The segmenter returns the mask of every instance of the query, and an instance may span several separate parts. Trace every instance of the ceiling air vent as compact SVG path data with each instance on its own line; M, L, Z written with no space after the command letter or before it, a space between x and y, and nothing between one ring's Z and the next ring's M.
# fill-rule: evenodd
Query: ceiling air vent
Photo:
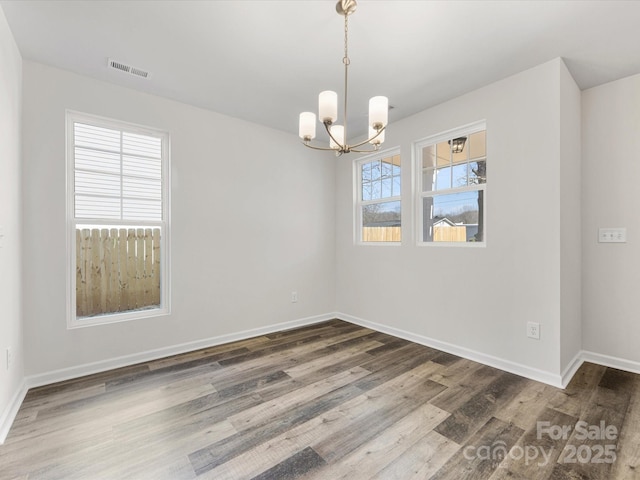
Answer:
M148 78L150 74L146 71L109 58L108 61L108 67L118 70L137 76L144 78Z

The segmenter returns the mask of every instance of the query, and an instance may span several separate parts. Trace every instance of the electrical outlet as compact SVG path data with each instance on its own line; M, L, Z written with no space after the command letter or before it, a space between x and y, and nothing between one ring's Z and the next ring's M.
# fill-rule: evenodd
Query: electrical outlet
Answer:
M295 290L294 292L291 292L291 303L297 303L298 301L298 294Z
M540 324L536 322L528 322L527 325L527 337L530 338L539 340L540 338Z

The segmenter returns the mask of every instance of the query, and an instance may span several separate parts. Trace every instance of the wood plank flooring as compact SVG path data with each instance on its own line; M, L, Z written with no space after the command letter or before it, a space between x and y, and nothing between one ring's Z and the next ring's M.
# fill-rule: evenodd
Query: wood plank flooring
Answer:
M640 376L591 364L584 364L565 391L349 323L335 320L320 324L258 337L30 390L4 445L0 446L0 479L88 479L92 480L149 479L283 480L288 479L329 480L346 479L453 480L640 479Z

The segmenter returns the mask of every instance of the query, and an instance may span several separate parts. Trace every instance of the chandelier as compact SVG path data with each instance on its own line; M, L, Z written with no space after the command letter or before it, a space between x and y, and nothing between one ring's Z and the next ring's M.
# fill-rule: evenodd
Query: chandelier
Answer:
M347 144L347 106L348 84L348 69L350 62L348 54L348 16L355 12L357 5L356 0L339 0L336 5L336 10L339 14L344 16L344 91L343 114L343 125L335 124L338 116L338 94L333 91L324 91L319 94L318 109L318 119L324 126L329 137L329 147L318 146L311 143L316 135L316 115L311 112L304 112L299 115L299 135L305 146L318 150L331 150L336 152L336 156L351 152L365 153L377 151L384 140L384 134L388 121L388 97L380 96L372 97L369 101L369 119L368 138L362 142L351 145ZM373 147L365 146L368 142Z

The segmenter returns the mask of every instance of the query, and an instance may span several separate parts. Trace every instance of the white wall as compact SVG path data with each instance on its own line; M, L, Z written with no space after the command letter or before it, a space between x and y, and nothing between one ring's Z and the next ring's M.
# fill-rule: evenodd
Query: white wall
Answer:
M561 306L561 267L567 267L567 279L575 279L575 267L561 262L561 173L562 133L568 128L563 120L579 120L579 104L576 100L576 87L567 83L565 66L557 59L442 104L390 125L385 145L390 148L400 144L403 166L403 246L353 246L352 165L348 159L339 160L336 180L337 310L355 317L456 346L527 369L525 373L557 381L561 372L560 337L560 315L569 315ZM486 248L433 246L416 246L412 197L411 142L432 135L486 118L488 167L486 235ZM539 341L526 338L526 321L540 322L542 335ZM566 308L579 309L575 292L567 291ZM575 210L574 204L565 203L565 214ZM580 188L572 181L571 190L573 197ZM575 130L567 144L576 146ZM560 103L563 95L572 96L567 103ZM572 319L579 318L579 311L569 313Z
M560 71L560 161L558 165L561 183L560 208L560 228L561 265L561 351L560 366L562 374L572 366L574 358L581 352L582 346L581 250L581 213L582 209L581 200L582 183L581 168L581 92L563 62Z
M582 246L583 282L583 348L587 351L636 363L636 370L640 359L640 322L638 318L638 287L640 283L640 224L639 220L640 198L636 189L640 173L640 74L586 90L582 94L583 212ZM599 227L627 227L627 244L598 244L597 237Z
M296 137L233 118L95 80L50 67L24 61L24 255L26 374L33 375L262 327L334 311L335 242L334 199L335 159L302 148ZM172 315L95 327L68 330L66 326L65 185L65 108L164 129L171 133L172 194ZM290 303L290 292L296 290L299 295L299 303Z
M0 11L0 227L4 235L0 242L0 443L6 433L5 429L8 425L8 416L12 415L10 410L19 395L24 375L23 359L24 355L21 316L21 202L20 151L22 88L22 60L1 8ZM6 348L12 348L15 360L10 370L6 368Z
M635 217L633 185L639 166L628 153L638 151L640 75L585 91L582 96L562 61L557 59L390 125L386 147L401 146L403 159L403 246L353 246L353 158L337 158L302 149L294 136L246 122L30 62L24 62L23 185L25 374L34 375L336 311L470 351L548 380L558 379L581 349L637 362L640 358L635 341L640 329L634 319L633 286L638 282ZM65 316L65 195L64 112L67 108L165 129L172 134L173 190L172 226L173 310L170 316L67 331ZM488 171L486 248L416 247L415 208L412 199L412 141L483 119L487 122ZM14 223L4 243L15 250L10 268L19 278L19 181L18 144L1 144L10 151L9 184L2 194L15 196L14 207L0 213ZM630 241L623 245L598 245L595 238L599 226L627 226ZM12 55L13 81L5 78L10 69L2 68L2 94L20 91L19 55L5 27ZM0 336L21 345L19 302L14 301L9 334ZM15 391L22 375L21 348L13 378L2 386L0 400ZM541 322L541 341L525 338L526 321ZM1 111L3 121L19 116L19 106ZM288 299L292 290L299 292L300 302L292 305Z

